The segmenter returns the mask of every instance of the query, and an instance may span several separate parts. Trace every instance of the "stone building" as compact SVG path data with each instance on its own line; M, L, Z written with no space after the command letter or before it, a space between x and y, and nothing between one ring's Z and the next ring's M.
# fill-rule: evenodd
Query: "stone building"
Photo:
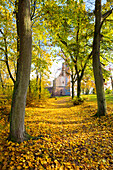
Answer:
M64 63L63 62L61 72L59 76L53 80L53 87L50 88L50 87L47 88L53 97L54 96L70 96L70 78L69 67Z

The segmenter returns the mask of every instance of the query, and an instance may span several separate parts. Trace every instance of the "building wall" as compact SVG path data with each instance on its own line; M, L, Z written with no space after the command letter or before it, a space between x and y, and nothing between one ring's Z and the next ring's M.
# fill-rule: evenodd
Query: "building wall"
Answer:
M66 73L69 72L69 68L66 66L68 65L62 64L62 69L60 74L54 81L54 89L53 87L54 91L54 95L57 96L63 96L67 95L70 96L70 75Z
M66 73L69 72L69 68L66 66L68 65L62 64L62 67L61 72L59 76L53 80L53 87L46 87L46 89L48 89L48 90L51 94L51 96L70 96L70 75Z
M59 75L58 79L57 77L56 80L56 87L60 86L64 87L66 85L65 78L64 76Z
M60 87L56 87L55 92L55 96L65 96L65 91L64 87L60 86L62 87L58 86Z

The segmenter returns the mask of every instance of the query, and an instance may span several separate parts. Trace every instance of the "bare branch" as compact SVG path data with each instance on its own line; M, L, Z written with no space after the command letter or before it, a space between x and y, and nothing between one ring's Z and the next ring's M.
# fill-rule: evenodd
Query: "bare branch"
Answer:
M85 63L83 68L82 69L81 76L80 74L81 79L82 79L84 72L88 62L91 57L93 53L93 49L90 54L88 56Z
M36 8L36 0L35 0L33 6L33 11L31 15L31 20L32 20L35 14Z
M63 40L62 39L58 33L57 35L62 43L63 44L67 47L67 42L66 42Z
M112 12L113 9L112 9L108 11L102 15L102 19L106 19Z
M101 29L104 22L109 15L110 17L111 12L112 14L113 9L110 10L106 12L106 13L102 15L102 22L101 22L99 31L99 33Z
M1 34L4 36L4 34L2 30L0 29Z
M0 61L6 62L6 60L0 59Z
M106 21L108 21L113 22L113 20L111 19L106 19Z
M8 1L13 5L14 5L12 1L10 0Z
M0 51L1 49L4 53L6 51L4 49L0 47Z
M4 60L6 64L8 71L9 74L11 79L12 79L13 83L15 83L15 81L11 73L8 61L8 55L7 44L6 37L2 30L0 29L1 34L3 35L5 46L5 50L4 50L1 48L4 52L5 54L5 56L6 60ZM3 60L2 59L2 61L3 61Z

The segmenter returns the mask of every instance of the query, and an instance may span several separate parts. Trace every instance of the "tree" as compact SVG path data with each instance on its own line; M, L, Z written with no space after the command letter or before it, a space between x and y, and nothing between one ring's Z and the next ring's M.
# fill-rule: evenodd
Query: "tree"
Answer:
M10 118L10 134L9 139L13 140L14 141L21 142L26 139L24 124L25 110L26 100L27 90L29 82L30 75L31 59L31 54L32 38L31 25L30 6L30 0L19 0L16 5L17 8L16 13L18 17L17 20L18 18L17 23L18 21L17 29L19 40L19 56L18 60L17 69L16 81L14 85L14 91L12 101L11 111Z
M111 78L111 82L112 92L113 95L113 79L112 74L110 78Z
M85 94L89 94L89 91L91 93L95 93L95 87L94 78L92 70L93 69L92 66L92 62L89 62L87 68L85 69L84 76L82 80L81 85L82 93Z
M15 80L15 79L16 73L15 75L16 70L15 67L15 63L17 56L16 49L15 51L16 45L16 40L15 42L16 35L16 31L15 27L14 20L11 10L13 9L9 1L5 0L1 2L1 6L0 19L1 23L0 21L0 36L1 34L0 43L0 62L2 62L2 65L6 65L9 76L14 84Z
M104 89L104 81L102 73L101 65L100 60L100 46L101 34L100 32L103 24L105 20L112 12L112 10L111 10L105 14L103 15L103 19L100 17L102 16L101 9L101 0L96 0L95 3L95 29L94 33L93 48L93 69L95 81L95 83L97 95L98 110L96 116L103 116L105 115L107 111L106 110L106 103Z
M63 50L65 54L69 53L71 59L74 63L76 72L77 88L77 95L79 98L81 90L80 85L81 87L81 81L83 77L85 68L86 68L88 61L91 56L93 51L89 50L89 47L92 47L93 31L90 27L94 24L93 20L90 20L91 16L95 14L93 13L89 13L86 9L82 1L77 2L68 0L69 1L65 1L62 3L62 8L60 8L61 5L52 3L52 5L46 4L45 15L45 19L47 20L47 24L50 25L50 33L54 35L54 42L63 49ZM102 17L101 28L102 26L104 21L111 11L107 11ZM56 6L56 10L54 9ZM59 18L58 20L58 16L60 16Z
M2 92L4 95L4 84L2 79L1 70L1 64L0 67L0 85L2 88ZM0 90L0 92L1 92L1 91Z
M61 49L61 53L57 54L62 57L69 68L68 76L69 74L71 78L70 83L71 81L71 87L72 91L71 96L72 94L72 99L73 99L75 95L75 90L74 92L75 87L74 89L76 75L75 73L75 69L73 63L67 55L66 52L63 51L63 49Z
M40 100L41 96L42 87L42 81L43 79L47 80L49 76L48 73L50 73L50 68L52 63L51 62L51 55L50 55L46 45L43 42L39 41L40 42L36 45L35 43L33 46L32 61L32 71L36 71L36 78L35 91L35 95L39 97Z
M9 139L14 141L18 141L20 142L27 138L28 137L25 132L24 127L24 121L25 111L26 99L27 89L29 81L30 74L31 58L31 46L32 42L31 25L31 19L34 19L36 22L36 18L41 16L42 12L38 17L38 14L35 15L35 10L37 14L40 9L39 7L36 7L36 0L30 2L30 0L28 1L24 1L20 0L15 1L15 9L12 10L12 6L14 7L14 1L6 3L7 0L5 2L5 0L1 3L3 3L3 9L1 14L0 12L0 16L3 20L2 25L2 27L0 22L1 29L0 30L0 34L2 34L2 41L0 41L1 49L3 58L0 58L0 61L5 61L5 62L7 66L10 77L13 80L14 84L14 90L11 109L10 120L10 134ZM12 69L10 72L10 70L12 65L11 64L9 68L9 58L13 59L12 58L12 54L11 53L16 51L14 45L14 50L11 49L13 43L12 41L14 34L15 36L14 30L16 29L11 29L10 25L12 26L13 24L17 26L17 32L16 36L17 44L17 54L15 55L17 59L17 65L13 64L18 68L12 72L16 72L15 77L16 77L14 80L13 75L15 74L11 74ZM14 23L15 19L13 16L12 23L8 24L8 19L11 20L6 16L10 15L11 9L14 16L15 13L16 15L16 24ZM40 24L42 29L42 24ZM9 12L7 15L7 11ZM33 22L32 27L34 23L35 22ZM5 5L8 4L8 6ZM4 16L1 15L4 14ZM40 35L43 36L43 34ZM30 13L31 10L31 15Z
M81 82L84 75L84 72L89 61L92 55L92 51L90 49L89 51L89 46L88 41L91 41L91 32L92 34L91 28L92 24L88 21L88 18L87 13L83 4L78 4L78 7L76 19L76 23L72 22L71 25L72 28L70 28L70 25L65 20L65 29L67 26L67 32L66 30L63 34L62 32L58 34L58 40L60 41L59 46L61 46L65 57L64 58L65 61L68 61L68 63L72 63L73 66L75 71L75 80L73 81L77 81L77 96L79 99L81 92ZM90 27L90 32L89 29L89 25ZM90 53L90 54L87 53L91 52ZM83 16L85 15L86 17ZM71 37L73 38L70 38Z

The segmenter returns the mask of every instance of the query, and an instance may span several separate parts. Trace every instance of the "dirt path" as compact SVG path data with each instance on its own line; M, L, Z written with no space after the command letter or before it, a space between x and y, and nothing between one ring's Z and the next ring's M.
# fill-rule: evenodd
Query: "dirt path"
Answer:
M54 124L56 131L61 128L64 132L67 127L69 132L70 130L69 129L71 129L73 125L73 129L75 129L78 128L80 132L83 131L89 130L89 127L88 130L85 126L85 124L89 123L90 124L92 120L92 119L89 115L88 111L93 114L94 108L88 105L87 106L83 105L75 106L74 108L72 101L71 103L71 98L67 97L63 97L61 98L57 98L57 100L53 99L55 98L49 99L49 101L45 104L47 105L42 105L38 108L31 108L30 111L31 116L27 116L29 115L29 108L26 109L26 123L31 125L28 126L34 126L35 123L43 125L43 122L46 127L54 128ZM36 135L37 131L36 133L33 135ZM73 132L73 130L72 129L72 134ZM49 132L48 133L49 135Z

